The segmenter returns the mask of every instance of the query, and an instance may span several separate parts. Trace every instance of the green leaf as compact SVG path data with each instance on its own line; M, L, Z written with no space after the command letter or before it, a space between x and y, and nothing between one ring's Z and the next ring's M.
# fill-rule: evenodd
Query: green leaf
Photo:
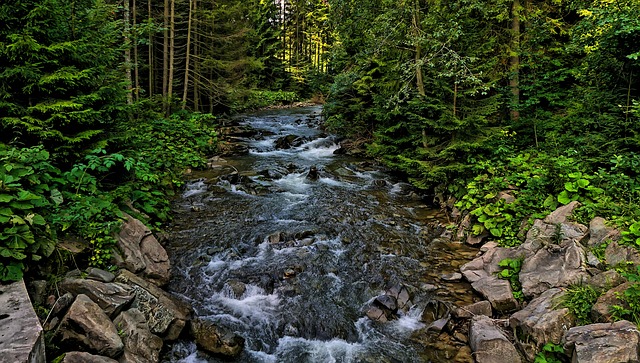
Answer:
M490 231L491 234L496 237L501 237L503 233L502 229L500 228L491 228Z
M571 202L572 200L570 195L568 191L565 190L559 194L557 198L558 202L564 205L565 205Z
M590 183L590 181L586 179L578 179L576 182L578 186L578 187L582 188L586 188Z
M573 172L575 173L570 173L569 172L568 177L573 179L577 179L582 177L582 173L580 172Z
M14 199L15 197L11 195L5 194L0 194L0 202L3 202L7 203Z
M578 188L575 182L566 182L564 186L565 186L566 191L573 192L577 192L578 190Z

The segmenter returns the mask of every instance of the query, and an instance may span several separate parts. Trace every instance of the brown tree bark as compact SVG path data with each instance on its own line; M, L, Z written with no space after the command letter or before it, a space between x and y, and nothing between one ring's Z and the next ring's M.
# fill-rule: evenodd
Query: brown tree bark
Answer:
M520 51L520 37L521 33L520 24L520 0L514 0L512 6L512 23L511 25L512 37L509 61L510 67L510 76L509 85L511 89L512 96L511 105L511 119L515 121L520 117L519 108L520 92L519 81L520 59L519 55Z
M189 87L189 74L191 43L192 19L192 15L194 4L194 0L190 0L189 4L188 23L187 28L186 53L185 58L185 73L183 93L182 100L182 107L183 111L186 108L188 91Z

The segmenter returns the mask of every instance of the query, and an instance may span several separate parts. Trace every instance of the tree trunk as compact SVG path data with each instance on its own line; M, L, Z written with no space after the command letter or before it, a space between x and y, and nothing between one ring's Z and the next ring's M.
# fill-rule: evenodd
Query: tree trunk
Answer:
M135 102L139 101L139 92L140 88L139 81L138 53L138 49L137 45L138 45L137 37L135 35L133 38L133 44L134 58L133 62L134 70L134 90ZM132 4L133 10L132 8L133 27L135 31L136 25L137 10L136 7L136 0L132 0Z
M163 71L162 86L163 104L163 108L166 113L167 105L168 79L169 49L169 0L164 0L164 12L163 21L164 25L163 38Z
M166 116L169 116L171 112L170 105L171 107L171 100L173 96L173 83L174 73L175 51L175 0L170 0L171 9L170 9L169 50L169 64L167 86L167 98L168 106L166 112Z
M152 97L154 93L155 80L154 79L155 75L154 70L154 59L153 55L154 51L154 41L153 32L149 31L148 48L148 63L149 75L148 73L149 80L148 91L149 97ZM149 23L152 21L152 11L151 0L149 0L147 5L148 9L148 17L147 19Z
M124 40L125 44L124 59L125 75L126 79L127 99L127 104L131 105L133 103L132 94L132 81L131 58L131 53L130 30L130 7L129 0L124 0L124 5L123 9L124 13Z
M190 58L191 42L192 20L192 12L196 9L193 9L194 5L194 0L189 0L189 7L187 31L186 51L185 60L185 75L183 92L182 103L182 109L184 110L186 107L188 91L189 83L189 72Z
M514 121L519 118L519 102L520 96L519 79L520 57L519 59L520 47L520 0L514 0L512 7L512 25L511 29L512 33L512 37L510 53L510 79L509 83L512 95L511 106L511 119Z
M193 89L194 107L194 111L200 111L200 95L199 91L200 83L200 76L199 47L199 43L200 37L198 32L197 1L198 0L194 0L194 17L193 21L194 33L194 49L193 53L194 59Z

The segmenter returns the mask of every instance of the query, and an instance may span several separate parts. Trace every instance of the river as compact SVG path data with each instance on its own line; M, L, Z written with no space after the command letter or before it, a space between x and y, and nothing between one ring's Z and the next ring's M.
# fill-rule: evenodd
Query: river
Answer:
M174 267L170 290L191 303L197 315L232 329L246 340L245 349L236 362L412 362L449 361L465 344L429 331L423 317L424 308L435 299L456 304L472 302L467 284L460 282L444 282L440 276L456 271L475 252L463 245L432 239L443 231L437 222L443 218L405 183L395 179L369 160L334 154L339 147L334 136L324 134L318 127L321 107L309 107L262 112L243 116L239 124L258 132L242 140L249 146L249 154L214 160L211 170L195 173L175 205L176 219L168 232L166 245ZM385 323L371 321L365 314L370 304L391 285L404 285L411 295L411 308L398 313L398 318ZM198 350L194 342L178 341L166 354L163 362L223 362ZM294 147L276 150L276 142L289 135ZM318 178L308 178L309 171L315 166Z

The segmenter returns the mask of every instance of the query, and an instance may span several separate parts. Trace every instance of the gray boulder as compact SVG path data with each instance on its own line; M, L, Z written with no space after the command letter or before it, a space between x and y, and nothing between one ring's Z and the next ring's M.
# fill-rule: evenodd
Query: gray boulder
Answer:
M587 279L589 276L586 270L586 259L584 250L576 241L567 241L560 246L554 245L547 248L542 248L536 252L534 256L525 259L520 272L519 277L524 295L528 297L538 296L549 289L556 287L565 287Z
M120 232L116 235L117 245L122 254L115 257L117 265L137 274L140 274L149 280L160 286L164 285L169 281L170 275L170 263L166 251L160 244L149 229L140 221L126 214L127 221L122 226Z
M197 345L208 352L221 355L228 357L235 357L239 355L244 347L245 340L228 329L218 326L210 321L199 318L196 318L191 321L191 332L196 341Z
M91 267L86 270L87 275L86 278L89 279L98 281L106 283L110 283L111 282L115 279L115 275L112 273L98 268L92 267Z
M560 344L564 335L569 328L575 325L575 319L567 308L560 308L561 300L565 293L562 289L555 288L547 291L529 303L524 309L513 314L509 319L510 325L515 332L516 340L518 344L528 360L533 361L535 357L540 351L543 345L549 342L556 344Z
M558 208L544 219L544 222L548 224L553 225L559 224L567 222L567 220L571 215L574 210L581 205L578 201L574 201Z
M76 299L63 319L56 333L62 346L84 347L87 351L114 358L118 356L122 353L124 346L115 326L101 308L86 295L79 294Z
M508 259L512 259L520 257L519 250L494 246L494 247L487 248L485 253L471 261L461 266L460 270L466 280L473 283L483 278L494 276L503 269L498 265L501 260Z
M75 352L68 352L64 354L64 358L62 359L61 363L118 363L118 361L108 357L90 354L91 353L74 351Z
M629 262L633 263L635 265L640 265L640 252L636 249L632 247L628 246L620 246L617 242L613 241L606 247L605 252L605 260L607 265L611 267L615 267L621 264L625 264Z
M600 217L596 217L589 223L589 232L590 238L586 245L589 247L593 247L599 245L608 240L617 241L621 238L620 232L614 228L610 227L606 225L606 220Z
M470 331L470 345L477 363L521 363L522 360L516 349L503 332L498 327L492 318L481 315L472 317Z
M459 307L453 311L454 316L458 318L471 318L477 315L482 315L490 317L492 316L492 309L491 305L489 301L484 300L479 302L462 307Z
M626 289L630 287L632 283L628 282L611 289L597 299L596 303L592 307L591 312L591 316L594 321L601 322L612 322L611 306L615 305L624 307L628 309L629 307L627 303L620 299L620 295L623 294Z
M89 279L69 278L65 278L59 286L62 291L71 293L75 295L83 294L87 296L101 307L109 317L114 317L118 314L132 302L134 297L132 289L126 285L118 283L106 283Z
M514 298L510 284L507 280L501 279L493 276L483 278L472 283L473 289L482 295L485 299L489 301L494 310L498 312L507 312L512 311L518 308L518 301Z
M137 309L132 309L122 312L114 321L116 325L123 333L124 353L119 363L132 363L155 362L159 362L160 358L160 354L163 344L163 340L159 337L151 333L145 319L144 315Z
M640 333L635 325L628 321L620 321L611 324L607 323L594 324L576 327L569 329L564 338L564 344L565 350L572 358L572 362L577 363L635 363L640 361L639 351Z
M587 284L597 289L603 290L607 290L618 286L626 282L626 279L622 276L617 271L613 270L608 270L593 276L587 281Z
M185 303L181 301L164 291L154 284L145 280L126 270L120 270L115 281L129 285L133 290L134 297L131 307L137 309L144 315L151 332L161 336L165 340L176 340L190 319L191 315L191 308Z

